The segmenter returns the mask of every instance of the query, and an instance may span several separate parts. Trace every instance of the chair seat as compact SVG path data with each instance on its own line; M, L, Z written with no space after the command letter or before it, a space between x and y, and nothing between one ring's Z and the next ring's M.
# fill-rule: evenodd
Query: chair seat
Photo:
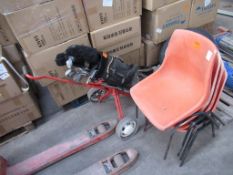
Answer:
M218 51L215 45L210 41L204 37L196 33L184 30L176 30L171 37L166 53L164 61L159 70L137 84L130 90L131 95L136 104L154 126L161 130L165 130L174 126L186 119L196 112L201 110L207 106L210 101L217 79L214 75L218 73L219 67L217 56Z

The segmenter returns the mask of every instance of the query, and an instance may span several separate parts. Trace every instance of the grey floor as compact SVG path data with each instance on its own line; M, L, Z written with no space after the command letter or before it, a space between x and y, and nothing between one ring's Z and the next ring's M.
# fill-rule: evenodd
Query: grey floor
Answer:
M221 174L226 175L233 175L233 139L232 135L233 123L230 123L218 131L215 139L211 138L211 131L208 129L204 130L197 140L185 165L181 168L178 166L179 162L176 156L177 151L182 140L183 135L176 135L168 159L164 162L163 156L169 136L169 132L161 132L152 127L146 132L141 131L134 137L127 141L120 141L117 136L113 135L107 139L97 144L90 147L85 150L59 162L38 173L38 175L49 175L53 174L60 175L71 175L84 169L101 159L119 150L130 147L135 148L139 151L140 154L139 159L135 165L124 174L127 175L139 175L143 174L154 175L172 175L170 174L185 175L187 174L192 175L217 175ZM35 154L40 152L53 145L73 138L78 132L99 121L102 121L109 118L116 118L116 112L113 104L113 100L109 99L108 101L102 104L93 104L89 103L79 108L73 109L66 112L62 112L58 113L44 124L39 127L28 134L5 145L0 148L0 155L2 155L8 160L11 165L21 161ZM123 101L124 110L126 115L134 115L134 106L129 98L124 98Z

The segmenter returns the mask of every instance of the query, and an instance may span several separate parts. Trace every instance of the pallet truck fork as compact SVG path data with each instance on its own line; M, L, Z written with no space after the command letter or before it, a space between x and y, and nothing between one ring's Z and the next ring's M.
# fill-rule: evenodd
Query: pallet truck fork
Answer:
M7 162L4 158L0 156L0 175L6 175L7 163Z
M80 172L74 175L118 175L129 169L136 161L138 157L138 152L134 149L125 149L125 150L118 152L96 163Z
M7 163L4 158L0 159L0 175L31 175L53 164L86 148L103 140L113 134L116 126L117 124L117 120L113 119L112 120L108 120L100 123L89 128L80 133L76 137L71 139L71 140L54 146L38 154L19 163L9 167L7 167Z

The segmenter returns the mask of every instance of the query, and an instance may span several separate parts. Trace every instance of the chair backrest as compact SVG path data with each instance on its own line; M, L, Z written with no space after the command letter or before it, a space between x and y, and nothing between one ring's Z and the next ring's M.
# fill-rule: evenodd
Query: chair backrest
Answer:
M203 81L203 77L207 82L213 82L212 76L215 64L217 59L218 51L217 47L207 38L197 33L188 30L178 29L174 31L174 32L171 38L166 52L164 61L161 67L166 66L166 70L176 70L176 73L187 74L187 73L194 78Z

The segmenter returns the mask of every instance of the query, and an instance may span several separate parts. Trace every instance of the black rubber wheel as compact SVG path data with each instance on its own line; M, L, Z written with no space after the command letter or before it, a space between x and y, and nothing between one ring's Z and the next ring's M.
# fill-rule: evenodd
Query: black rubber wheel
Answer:
M199 28L193 28L189 29L186 29L194 32L195 32L204 36L210 40L214 43L215 43L213 36L208 32L206 30ZM159 58L159 62L161 65L163 61L165 56L166 50L168 46L170 39L170 38L165 41L164 42L162 45L160 52Z

